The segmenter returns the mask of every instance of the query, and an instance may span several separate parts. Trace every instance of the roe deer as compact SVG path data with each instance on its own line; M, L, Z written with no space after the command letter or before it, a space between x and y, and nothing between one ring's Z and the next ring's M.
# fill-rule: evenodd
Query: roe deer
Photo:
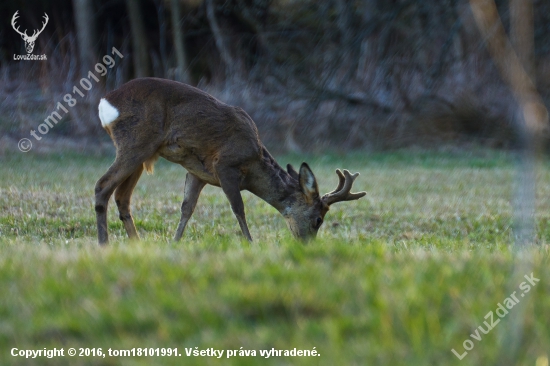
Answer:
M95 188L97 222L99 244L108 243L107 218L107 205L113 191L121 219L130 238L139 239L130 210L130 201L132 192L144 169L152 174L154 164L159 156L184 167L187 171L180 221L174 239L179 241L194 210L201 191L206 184L221 187L228 199L244 235L248 240L252 240L245 218L245 212L240 190L247 190L260 197L279 211L285 218L289 228L295 237L303 239L315 237L331 204L342 201L356 200L364 196L366 192L350 193L353 182L359 174L336 170L340 181L335 191L320 197L316 179L306 162L301 165L299 173L289 164L286 171L280 167L260 141L256 125L246 112L240 108L225 104L199 89L178 82L155 78L140 78L128 82L101 99L98 109L101 123L112 139L116 148L116 159L109 169L98 181Z

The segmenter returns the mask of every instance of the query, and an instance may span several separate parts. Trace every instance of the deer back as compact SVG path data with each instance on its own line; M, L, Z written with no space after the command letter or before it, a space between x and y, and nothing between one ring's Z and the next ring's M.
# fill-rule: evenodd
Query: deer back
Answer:
M228 164L240 164L257 157L261 154L261 144L256 126L250 116L240 108L228 105L200 90L188 85L168 80L153 78L142 78L130 81L118 89L107 94L100 104L100 116L103 126L111 136L117 149L139 148L145 144L157 144L156 155L164 157L168 160L192 168L200 162L206 170L212 173L212 165L221 159L225 160ZM108 117L101 117L106 110L111 110Z

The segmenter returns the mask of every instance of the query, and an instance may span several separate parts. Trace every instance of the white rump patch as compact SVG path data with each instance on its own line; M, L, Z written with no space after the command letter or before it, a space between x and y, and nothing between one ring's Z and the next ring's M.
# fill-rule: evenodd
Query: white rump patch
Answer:
M105 99L102 97L98 106L98 113L103 127L107 126L119 117L119 111Z

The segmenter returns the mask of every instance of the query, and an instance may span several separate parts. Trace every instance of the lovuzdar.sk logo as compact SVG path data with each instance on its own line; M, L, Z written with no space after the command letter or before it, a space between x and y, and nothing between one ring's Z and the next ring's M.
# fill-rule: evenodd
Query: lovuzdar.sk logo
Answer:
M36 55L32 54L35 44L36 39L42 32L46 26L49 20L48 15L44 12L42 27L40 30L34 30L32 35L28 36L26 28L24 32L19 31L19 26L16 26L16 21L19 16L17 10L12 17L11 24L13 28L22 38L25 44L25 48L27 53L26 55L18 55L14 54L14 60L47 60L46 54L40 55Z

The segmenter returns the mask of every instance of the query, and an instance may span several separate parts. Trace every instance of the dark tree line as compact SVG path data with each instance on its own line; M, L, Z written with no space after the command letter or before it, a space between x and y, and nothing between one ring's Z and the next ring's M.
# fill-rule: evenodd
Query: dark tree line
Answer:
M293 150L329 145L341 147L388 147L425 141L443 141L478 138L495 145L509 145L513 140L514 128L511 121L513 99L498 75L475 24L467 0L329 0L325 1L241 0L103 0L15 1L0 4L0 64L5 79L0 92L7 95L2 105L19 124L8 129L14 133L31 125L25 119L47 110L53 96L61 95L115 45L126 57L103 82L103 88L111 89L134 77L155 76L181 80L208 90L226 101L242 106L251 113L267 140ZM535 1L534 46L536 61L530 72L537 77L542 95L547 101L550 71L550 1ZM9 22L17 9L20 13L21 29L37 27L44 12L50 17L49 24L37 41L37 53L48 54L48 62L14 62L11 55L24 52L21 40ZM102 90L89 97L89 112L84 108L70 112L71 125L58 130L68 134L88 134L99 130L92 117L94 104ZM496 2L506 27L510 26L509 1L501 0ZM17 105L16 95L37 99L33 109ZM39 84L41 96L19 86L14 94L11 86Z

